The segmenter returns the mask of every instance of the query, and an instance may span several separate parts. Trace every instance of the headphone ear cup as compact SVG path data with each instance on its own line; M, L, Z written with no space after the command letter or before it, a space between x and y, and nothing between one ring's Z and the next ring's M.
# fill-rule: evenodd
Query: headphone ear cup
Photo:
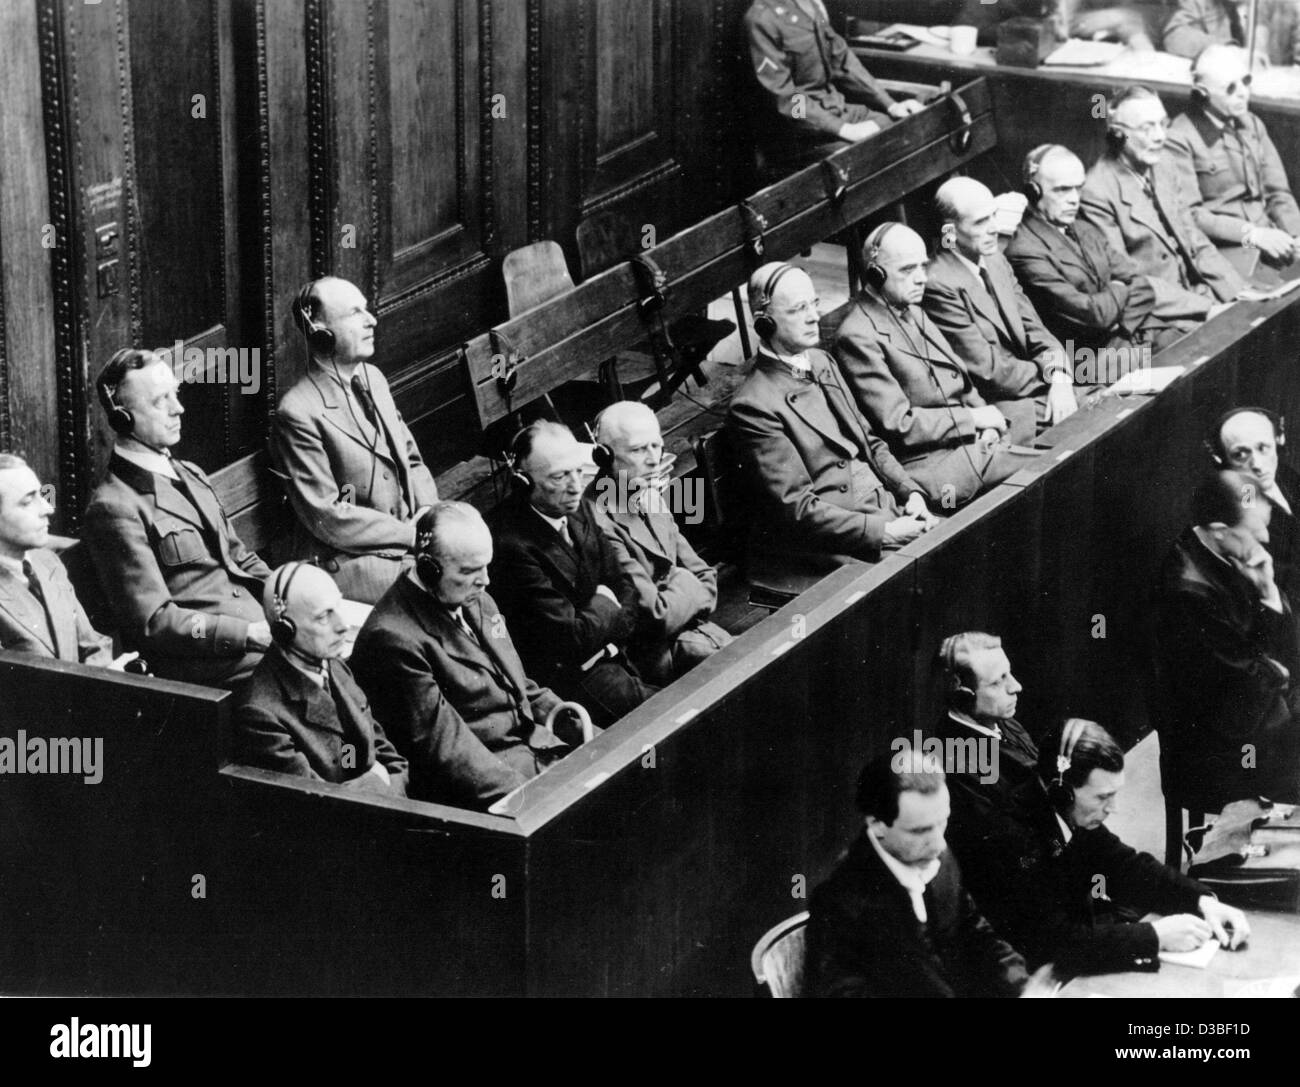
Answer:
M1205 439L1202 443L1213 463L1220 468L1225 467L1224 461L1214 443L1209 439Z
M593 460L599 472L606 475L613 474L614 457L610 447L602 443L596 442L593 446L592 454Z
M882 291L884 287L886 279L886 273L882 266L872 260L866 267L864 271L864 281L868 286L877 291Z
M1200 84L1194 83L1190 89L1189 96L1192 102L1202 106L1208 102L1209 96L1204 87Z
M286 646L292 642L297 632L297 626L294 620L283 615L273 620L270 625L270 633L273 640L277 645Z
M1127 134L1118 128L1112 127L1108 127L1106 131L1106 139L1108 146L1112 152L1117 152L1123 148L1127 141Z
M1072 788L1062 782L1058 783L1054 780L1047 785L1048 796L1055 810L1063 815L1067 813L1074 801L1074 792Z
M533 481L528 473L519 469L511 469L510 475L512 487L516 493L527 494L531 492L533 488Z
M122 435L128 435L134 431L134 420L133 413L128 409L115 404L109 410L107 418L111 429L116 433Z
M1022 191L1031 204L1037 204L1041 199L1043 194L1040 185L1035 181L1029 181L1023 187Z
M957 707L965 712L972 712L975 704L976 692L960 682L952 688L952 698Z
M435 556L428 554L421 554L417 558L415 563L418 575L428 585L432 586L438 583L444 574L444 570L441 563Z
M336 346L336 338L333 331L313 322L310 327L307 337L308 342L313 351L319 354L333 354Z
M774 320L768 313L761 311L753 317L753 327L756 334L760 339L766 340L770 339L776 330L776 325Z

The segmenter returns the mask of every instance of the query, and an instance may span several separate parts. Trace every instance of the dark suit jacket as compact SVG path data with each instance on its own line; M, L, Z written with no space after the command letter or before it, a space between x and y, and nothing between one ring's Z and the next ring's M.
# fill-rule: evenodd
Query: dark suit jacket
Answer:
M404 573L377 603L356 639L350 663L397 747L412 763L412 795L482 808L540 772L539 753L568 749L540 724L559 699L554 693L528 680L496 603L486 594L463 608L467 619L479 637L476 644L426 590Z
M380 724L373 718L365 696L345 662L336 659L327 663L334 696L327 693L287 659L278 646L266 653L237 699L234 715L235 761L262 768L340 784L363 776L377 760L390 773L392 795L405 796L407 764L386 737ZM376 778L375 791L385 791Z
M1193 101L1185 113L1176 118L1169 130L1167 149L1180 169L1185 189L1200 198L1191 208L1193 221L1217 246L1242 246L1245 229L1252 225L1274 226L1294 236L1300 234L1300 213L1279 154L1261 120L1251 112L1246 115L1240 143Z
M1263 794L1283 800L1294 798L1300 771L1296 748L1296 712L1300 698L1300 629L1283 592L1283 614L1264 607L1247 579L1210 552L1189 527L1171 549L1160 571L1157 601L1156 655L1160 680L1157 711L1162 757L1162 786L1166 794L1205 811L1219 811L1227 802ZM1243 767L1243 744L1256 745L1255 768Z
M1018 995L1026 980L1023 958L992 929L963 887L957 861L944 853L938 874L927 886L924 897L928 920L924 926L916 919L909 896L863 835L856 841L829 879L815 890L811 898L805 987L809 996L860 997L950 997Z
M31 594L24 577L10 573L7 568L0 568L0 648L89 665L105 666L112 663L111 639L95 631L76 596L62 563L54 553L45 549L35 549L26 553L46 601L44 607Z
M996 930L1022 951L1031 970L1052 961L1059 977L1158 968L1159 943L1153 925L1124 921L1117 913L1117 906L1139 913L1198 913L1198 899L1210 892L1185 876L1124 844L1104 826L1074 833L1067 845L1042 782L1035 778L1014 790L1011 807L990 847L962 860L967 869L982 868L980 907Z
M949 509L1008 477L1023 464L1004 450L981 451L974 441L976 434L971 409L986 405L967 368L920 306L907 307L913 322L906 328L892 308L870 290L858 296L834 336L832 351L864 415L932 502ZM1009 434L1013 442L1025 443L1033 440L1038 412L1033 401L999 401L996 406L1011 423Z
M115 454L110 460L108 474L93 495L86 513L85 535L107 598L112 604L127 647L140 651L157 676L213 685L235 684L250 675L262 653L244 648L249 623L265 621L259 598L270 568L241 542L204 473L190 462L175 462L188 483L198 510L182 500L170 482Z
M494 533L496 548L491 574L500 606L510 624L527 674L567 695L576 694L581 665L609 643L624 651L639 627L639 605L636 587L623 569L615 549L602 534L589 500L584 498L578 510L567 519L572 547L531 507L525 495L517 495L500 507ZM595 591L599 583L608 586L618 598L617 604Z
M945 248L931 260L923 307L956 354L962 359L981 394L990 402L1036 396L1046 393L1046 384L1053 370L1071 371L1061 343L1046 329L1003 255L993 254L983 258L997 298L990 296L981 279L972 274L956 252Z
M1105 154L1089 169L1081 200L1081 214L1101 231L1111 246L1131 256L1140 273L1169 281L1188 290L1204 282L1219 301L1231 301L1244 285L1242 278L1194 222L1173 156L1165 154L1150 171L1156 200L1169 222L1170 231L1166 231L1156 206L1144 191L1136 174L1111 154Z
M749 476L755 507L750 523L751 549L760 554L801 549L872 561L879 557L886 523L900 515L898 508L912 492L923 493L864 418L838 370L824 351L810 350L814 379L805 381L793 375L787 365L763 350L754 358L749 376L732 396L726 424L738 456ZM859 473L870 473L876 484L867 503L854 501L853 464Z
M1271 509L1268 550L1274 558L1276 582L1283 593L1287 595L1294 609L1300 605L1300 498L1300 474L1284 463L1279 463L1275 476L1275 483L1291 507L1290 513L1274 503Z
M363 362L356 371L369 385L384 434L378 436L358 404L349 409L349 398L331 374L314 361L305 375L285 393L278 404L270 444L273 463L285 477L285 486L296 516L295 555L313 557L339 575L340 585L348 596L348 566L364 555L400 559L413 547L415 512L439 500L435 482L393 400L387 381L377 368ZM355 598L377 599L377 593L350 594Z
M1126 348L1135 343L1149 343L1153 352L1194 328L1209 310L1213 300L1166 280L1142 274L1128 254L1113 247L1099 229L1082 218L1074 223L1075 245L1034 210L1023 218L1005 253L1045 323L1062 342L1073 341L1075 348ZM1080 384L1104 383L1101 379Z

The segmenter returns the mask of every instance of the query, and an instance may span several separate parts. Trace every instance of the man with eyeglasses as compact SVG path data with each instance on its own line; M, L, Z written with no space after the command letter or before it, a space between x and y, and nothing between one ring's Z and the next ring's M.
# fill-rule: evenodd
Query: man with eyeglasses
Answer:
M1168 149L1179 169L1187 191L1199 194L1200 200L1191 206L1193 222L1217 245L1256 248L1266 263L1277 268L1292 264L1300 254L1300 213L1279 154L1261 120L1250 112L1251 78L1246 52L1236 46L1212 45L1197 59L1193 73L1195 84L1189 108L1170 125Z
M1089 170L1081 198L1082 216L1101 230L1109 244L1132 257L1140 273L1163 279L1221 302L1253 297L1241 276L1196 225L1181 192L1177 167L1165 152L1168 118L1159 97L1147 87L1135 85L1124 90L1109 102L1107 140L1109 149Z
M883 550L902 547L936 523L921 486L908 475L864 417L829 355L818 347L820 333L816 289L806 272L790 264L773 262L756 269L749 282L749 301L760 343L748 377L732 397L726 425L745 474L754 505L748 541L751 563L802 561L822 568L852 559L875 561Z

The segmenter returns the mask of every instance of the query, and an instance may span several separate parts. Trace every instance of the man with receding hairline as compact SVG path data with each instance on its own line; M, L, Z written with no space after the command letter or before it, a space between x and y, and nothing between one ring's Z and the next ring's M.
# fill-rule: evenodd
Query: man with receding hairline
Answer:
M667 497L673 456L665 454L662 434L655 411L639 401L620 401L606 407L597 419L594 438L609 451L609 467L593 484L591 492L603 532L619 551L620 560L636 587L646 622L646 634L632 651L644 675L655 683L667 684L733 640L727 632L709 619L717 602L717 572L700 558L679 528Z
M182 408L177 380L168 362L158 353L127 348L113 355L95 380L101 404L118 433L105 478L93 494L85 516L85 538L107 598L113 605L123 640L146 657L153 672L160 677L237 689L251 674L270 642L270 630L258 601L270 570L257 554L243 545L207 476L195 464L172 457L171 450L181 439Z
M1300 631L1290 604L1276 583L1269 545L1269 506L1254 475L1224 469L1208 477L1192 498L1191 524L1173 545L1160 571L1157 592L1156 658L1160 680L1161 715L1168 723L1161 733L1163 789L1166 795L1198 810L1216 812L1230 801L1263 795L1281 801L1300 800Z
M726 426L745 474L753 506L749 520L749 560L785 571L800 563L814 574L851 560L876 561L883 550L899 548L936 524L921 487L909 477L862 414L829 355L820 348L819 308L812 280L801 268L773 261L754 271L749 283L749 299L760 341L749 375L731 399Z
M1193 221L1217 246L1257 248L1266 262L1277 268L1294 263L1300 254L1300 214L1283 163L1261 119L1250 111L1251 77L1245 50L1229 45L1211 45L1196 60L1193 70L1195 92L1186 111L1170 125L1167 148L1179 169L1185 189L1200 197L1191 207Z
M329 275L304 286L294 301L293 317L307 344L307 370L278 402L270 443L271 454L296 515L295 555L312 557L334 575L345 598L373 604L412 561L415 521L438 497L435 481L398 409L382 371L374 363L376 322L361 291L349 281Z
M1072 360L1077 384L1108 384L1148 360L1144 353L1160 351L1226 306L1207 296L1188 290L1171 281L1143 273L1128 254L1116 248L1099 228L1079 216L1085 171L1082 161L1067 147L1049 144L1033 149L1027 155L1022 173L1031 205L1004 253L1045 324L1062 343L1072 344L1077 357L1083 348L1093 353L1093 375L1082 372L1088 356ZM1106 373L1097 355L1104 350L1113 362Z
M584 497L591 457L565 425L543 420L523 429L510 444L516 494L499 508L492 573L502 611L509 622L527 673L565 697L585 706L598 727L609 726L659 690L646 680L629 656L629 648L646 626L635 586L621 564L617 551L602 532L590 500Z
M954 509L1010 476L1029 461L1012 450L1011 443L1028 443L1034 437L1037 413L1033 400L1006 399L991 404L981 395L967 367L921 306L928 278L926 245L917 233L900 223L885 223L870 235L864 253L870 279L832 338L832 350L849 387L875 431L881 434L910 476L924 488L927 498L946 509Z
M407 764L376 721L365 696L343 658L349 626L341 612L342 594L328 573L307 563L291 562L268 577L262 602L268 623L281 625L282 631L237 699L234 715L235 759L249 765L392 796L406 795Z
M542 727L562 699L526 674L505 619L487 589L494 541L479 511L464 502L437 502L417 523L417 560L413 569L398 579L375 607L358 636L351 662L395 744L412 762L413 792L425 798L484 808L536 775L582 740L566 715L555 722L558 735Z
M1071 364L1062 345L1045 327L1017 281L1010 265L998 250L994 195L985 185L971 178L953 177L940 186L934 202L942 222L941 242L929 267L922 307L965 363L980 393L990 402L1031 398L1037 404L1041 423L1049 426L1063 420L1076 410Z
M38 479L23 458L0 452L0 648L119 670L139 655L133 652L114 659L111 650L111 639L95 631L78 600L60 558L50 549L49 521L54 509Z
M1178 168L1171 155L1165 153L1169 118L1159 97L1147 87L1130 86L1109 104L1107 118L1110 147L1089 169L1081 195L1082 215L1100 230L1113 247L1130 255L1141 273L1166 280L1215 301L1226 302L1253 297L1241 276L1194 222L1184 196Z

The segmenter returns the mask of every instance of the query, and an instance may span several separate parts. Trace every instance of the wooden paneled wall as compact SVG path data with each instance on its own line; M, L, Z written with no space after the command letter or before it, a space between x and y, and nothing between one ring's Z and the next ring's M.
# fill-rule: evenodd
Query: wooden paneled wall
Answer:
M378 359L434 468L446 468L477 452L478 429L458 346L506 316L499 265L507 251L543 237L560 241L577 275L576 227L585 216L612 208L663 238L730 201L749 170L735 153L735 110L729 108L744 0L15 0L0 7L0 127L7 151L0 169L0 446L22 452L59 492L59 529L72 533L107 454L110 437L94 405L93 375L115 349L128 345L209 349L203 380L189 380L182 396L188 413L181 453L212 471L262 447L276 397L299 373L304 351L289 314L292 292L307 278L332 271L358 282L380 320Z

